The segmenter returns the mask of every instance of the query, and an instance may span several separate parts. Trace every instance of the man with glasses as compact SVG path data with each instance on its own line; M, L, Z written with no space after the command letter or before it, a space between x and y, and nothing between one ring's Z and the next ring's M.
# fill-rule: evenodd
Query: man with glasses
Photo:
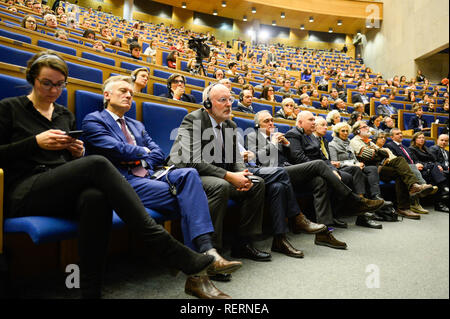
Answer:
M183 75L175 73L168 78L167 82L167 86L168 92L164 95L163 96L167 98L176 100L181 101L196 103L195 97L189 94L185 93L185 89L186 79Z
M44 19L44 25L50 28L56 29L58 27L57 23L57 19L55 15L53 14L46 14L43 19Z
M33 12L39 15L43 14L42 13L42 4L40 2L36 1L35 1L32 6L32 8Z
M262 234L262 228L265 186L262 178L252 175L246 167L239 151L235 134L236 124L230 120L231 116L231 106L234 100L229 89L221 84L212 84L203 91L203 108L192 112L185 116L178 130L178 134L171 150L169 164L179 167L191 167L197 170L201 178L208 200L215 233L214 247L220 251L223 247L223 235L224 219L227 211L229 198L240 204L238 211L239 222L233 238L231 257L248 258L257 261L271 261L271 255L255 248L252 242L254 236Z
M430 194L433 190L432 185L426 184L419 185L417 178L410 168L404 157L399 156L395 157L391 156L387 150L379 147L371 141L369 127L365 121L358 121L353 125L352 130L355 135L350 142L350 145L357 158L366 165L375 165L379 167L379 172L380 180L388 182L394 179L396 192L397 206L397 213L405 218L416 219L420 219L420 215L410 210L410 196L424 196Z
M208 202L197 171L191 168L173 169L165 170L163 175L156 178L154 174L165 162L165 156L159 146L151 139L142 123L124 116L131 107L134 92L132 78L127 76L115 76L109 78L103 86L103 94L106 106L104 110L91 113L86 116L82 125L86 147L90 153L102 155L109 159L132 186L146 208L169 212L179 212L181 216L181 226L185 245L199 252L211 255L215 257L214 265L209 271L208 275L229 274L242 266L241 262L226 260L213 248L212 235L214 231L208 207ZM208 278L189 277L186 283L186 292L201 298L216 298L224 295L216 289Z

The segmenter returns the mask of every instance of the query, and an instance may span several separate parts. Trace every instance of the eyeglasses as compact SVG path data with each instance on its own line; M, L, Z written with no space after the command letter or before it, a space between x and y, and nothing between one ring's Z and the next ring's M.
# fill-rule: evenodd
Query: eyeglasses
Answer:
M26 23L28 23L32 25L36 24L36 22L32 20L27 20Z
M177 84L184 84L186 83L182 80L173 80L172 83Z
M40 83L42 87L43 88L47 90L51 90L54 86L57 90L61 90L63 89L67 86L67 82L59 82L55 84L49 80L43 80L37 79Z
M232 96L228 98L223 97L216 100L218 102L221 104L224 104L228 102L232 104L234 102L235 98Z
M367 128L369 127L367 126L360 126L360 129Z
M347 133L350 131L348 130L340 130L340 132Z

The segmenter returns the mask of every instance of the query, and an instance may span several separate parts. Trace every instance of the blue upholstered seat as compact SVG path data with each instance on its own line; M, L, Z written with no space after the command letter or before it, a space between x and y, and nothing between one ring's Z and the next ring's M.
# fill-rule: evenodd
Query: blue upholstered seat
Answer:
M60 44L55 43L43 40L38 40L37 45L41 47L64 53L76 56L76 49Z
M82 58L88 59L94 61L109 65L114 66L115 66L115 60L111 58L104 57L100 55L87 52L82 52Z
M101 84L103 83L103 72L99 69L78 64L66 61L67 64L69 69L69 77L71 77L91 82L93 82Z
M184 118L188 113L186 109L179 107L150 102L144 102L142 105L142 111L143 123L149 135L163 150L166 156L168 156L174 140L176 138L177 130Z
M26 67L27 65L27 61L32 58L34 54L31 52L21 50L2 45L0 45L0 62Z

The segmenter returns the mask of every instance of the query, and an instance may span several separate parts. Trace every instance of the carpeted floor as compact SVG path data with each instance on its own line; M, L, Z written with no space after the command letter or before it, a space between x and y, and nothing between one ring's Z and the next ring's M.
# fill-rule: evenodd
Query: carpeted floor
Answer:
M396 223L383 222L383 230L365 228L354 225L355 216L344 219L349 223L349 229L335 229L334 237L347 243L348 249L344 251L314 245L314 235L297 235L289 234L292 244L297 248L303 250L305 255L304 259L295 259L274 252L272 262L257 262L243 259L244 266L234 274L231 283L214 282L217 287L236 299L407 299L414 298L436 299L449 298L449 214L437 212L426 206L432 214L422 216L420 221L406 219ZM102 297L109 299L171 299L194 298L184 292L185 275L181 274L174 278L167 269L153 264L148 261L126 256L109 260ZM80 292L76 289L67 289L64 284L65 280L64 274L55 274L54 276L18 283L21 298L78 298ZM256 243L257 247L269 251L271 243L271 237ZM224 256L229 258L229 252L225 252Z

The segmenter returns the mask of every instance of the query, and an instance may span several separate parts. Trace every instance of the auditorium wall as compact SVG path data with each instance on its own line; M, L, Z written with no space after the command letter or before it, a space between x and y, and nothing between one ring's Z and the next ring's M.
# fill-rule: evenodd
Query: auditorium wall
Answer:
M424 73L430 80L437 81L448 75L448 54L446 59L438 58L427 59L449 46L449 5L448 0L416 0L412 1L396 0L384 1L383 20L380 29L375 29L366 33L362 54L365 64L373 69L382 73L383 77L389 78L395 75L406 75L408 79L416 75L418 68L425 67Z

